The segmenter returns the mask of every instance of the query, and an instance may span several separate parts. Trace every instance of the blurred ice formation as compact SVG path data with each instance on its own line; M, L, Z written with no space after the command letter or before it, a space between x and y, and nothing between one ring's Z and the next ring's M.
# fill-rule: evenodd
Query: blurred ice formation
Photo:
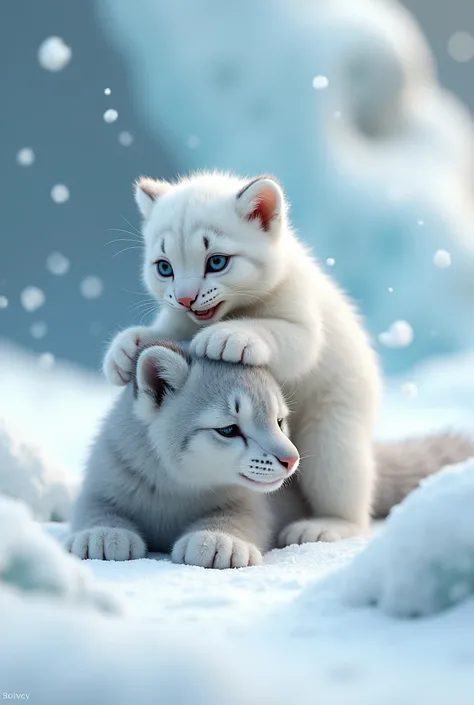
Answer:
M388 0L275 0L270 5L246 0L234 4L213 0L158 2L152 0L95 0L103 27L126 57L131 86L144 121L159 142L164 142L182 171L195 168L220 168L249 174L274 173L283 183L291 201L295 225L320 258L335 257L337 279L359 301L375 338L395 320L409 320L416 336L409 348L382 350L386 369L393 371L405 368L427 355L459 349L473 343L472 309L474 298L473 128L467 111L438 85L430 51L413 18L399 5ZM433 253L440 249L450 252L454 265L442 270L433 264ZM198 135L199 148L190 148L189 135Z

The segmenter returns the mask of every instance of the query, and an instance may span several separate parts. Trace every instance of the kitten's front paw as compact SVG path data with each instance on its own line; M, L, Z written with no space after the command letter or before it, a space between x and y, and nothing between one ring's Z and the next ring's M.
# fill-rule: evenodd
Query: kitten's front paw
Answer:
M191 352L200 357L206 357L211 359L257 366L268 365L270 358L270 349L264 341L253 333L248 333L241 329L235 330L224 324L216 324L199 332L194 338L191 344Z
M236 568L259 565L263 561L260 551L252 544L243 540L222 532L203 530L187 534L177 541L173 547L171 556L174 563L181 563L209 568L223 569L228 568Z
M278 539L278 544L281 548L290 545L317 542L332 542L347 538L363 535L363 530L356 525L346 521L334 518L322 518L320 519L310 519L302 520L292 523L280 532Z
M65 549L82 559L92 559L122 561L143 558L146 553L146 545L139 535L129 530L109 527L96 527L92 529L88 529L73 533L65 539Z
M147 342L151 339L151 333L150 328L142 326L128 328L117 335L113 340L105 356L103 364L103 371L109 383L119 386L123 386L127 384L131 381L135 357L140 346Z

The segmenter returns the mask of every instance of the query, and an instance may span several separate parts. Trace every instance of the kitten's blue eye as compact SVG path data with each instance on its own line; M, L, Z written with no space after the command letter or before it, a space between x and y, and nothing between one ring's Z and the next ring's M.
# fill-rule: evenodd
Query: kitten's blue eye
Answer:
M206 272L220 272L224 270L228 264L230 257L225 255L212 255L207 261L206 268Z
M169 261L163 259L156 261L156 266L158 274L162 277L167 278L173 276L173 269Z
M218 428L214 430L223 437L230 438L240 436L242 436L241 430L237 425L233 424L226 427Z

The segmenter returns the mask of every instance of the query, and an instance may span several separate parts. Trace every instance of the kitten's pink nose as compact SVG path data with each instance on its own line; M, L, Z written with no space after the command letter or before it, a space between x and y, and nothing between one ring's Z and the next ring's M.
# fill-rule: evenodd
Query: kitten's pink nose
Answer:
M289 472L292 471L298 462L299 458L297 457L290 457L286 458L279 458L279 461Z
M192 298L193 297L181 297L176 300L180 303L180 304L189 309L196 299L196 297Z

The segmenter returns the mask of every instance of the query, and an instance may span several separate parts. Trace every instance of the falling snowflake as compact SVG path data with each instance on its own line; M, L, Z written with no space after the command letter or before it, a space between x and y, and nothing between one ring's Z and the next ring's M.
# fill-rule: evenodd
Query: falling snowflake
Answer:
M46 370L50 369L54 366L55 362L55 358L53 354L49 353L42 353L38 358L38 364L41 368Z
M123 131L119 133L118 138L119 143L123 146L126 147L130 146L133 142L134 138L132 134L127 131Z
M470 61L474 56L474 38L469 32L460 31L453 34L448 41L448 52L452 59L458 62L463 63Z
M199 148L201 144L201 140L200 139L197 135L193 134L189 136L187 140L187 144L190 149L195 149Z
M45 296L42 290L37 287L33 286L29 286L24 289L21 293L20 297L22 305L27 312L32 312L40 308L44 304L45 300Z
M313 78L312 84L313 88L317 90L321 90L327 88L329 84L328 78L326 76L322 75L318 75Z
M418 389L416 384L411 382L410 383L406 383L402 385L402 394L407 398L416 398L418 395Z
M108 96L111 95L111 90L110 88L106 88L104 91L104 94Z
M80 286L81 294L87 299L94 299L100 297L103 291L103 284L102 280L98 277L94 276L88 276L81 282Z
M423 220L418 220L417 223L420 227L424 226L424 224L425 224Z
M388 287L388 291L389 293L393 293L394 289L393 291L393 287Z
M52 189L50 194L52 199L55 203L60 204L65 203L70 197L70 193L68 187L63 184L56 184Z
M18 165L25 166L31 166L35 160L35 156L34 151L30 148L25 147L19 150L16 157Z
M451 256L449 252L441 249L436 251L433 258L433 262L437 268L446 268L450 267L451 263Z
M335 264L335 259L331 257L326 259L326 264L331 267L333 267Z
M0 295L0 309L4 309L8 307L8 302L9 304L7 297L2 295L1 297Z
M379 342L386 347L395 348L403 348L409 346L413 341L414 337L414 333L412 328L408 322L400 320L391 324L387 331L382 332L379 336Z
M30 332L33 338L39 340L45 337L47 333L47 324L43 321L37 321L30 326Z
M339 111L335 111L334 116L335 119L337 120L341 119L342 115L342 112L338 110Z
M103 115L103 118L106 123L112 123L116 121L118 117L118 113L117 110L113 109L107 109Z
M64 69L70 62L72 55L72 51L70 47L66 45L62 38L54 36L52 36L42 42L38 51L38 59L42 68L54 72Z
M70 260L63 255L59 252L53 252L47 257L46 264L47 268L51 274L58 276L62 276L68 272L70 268Z

